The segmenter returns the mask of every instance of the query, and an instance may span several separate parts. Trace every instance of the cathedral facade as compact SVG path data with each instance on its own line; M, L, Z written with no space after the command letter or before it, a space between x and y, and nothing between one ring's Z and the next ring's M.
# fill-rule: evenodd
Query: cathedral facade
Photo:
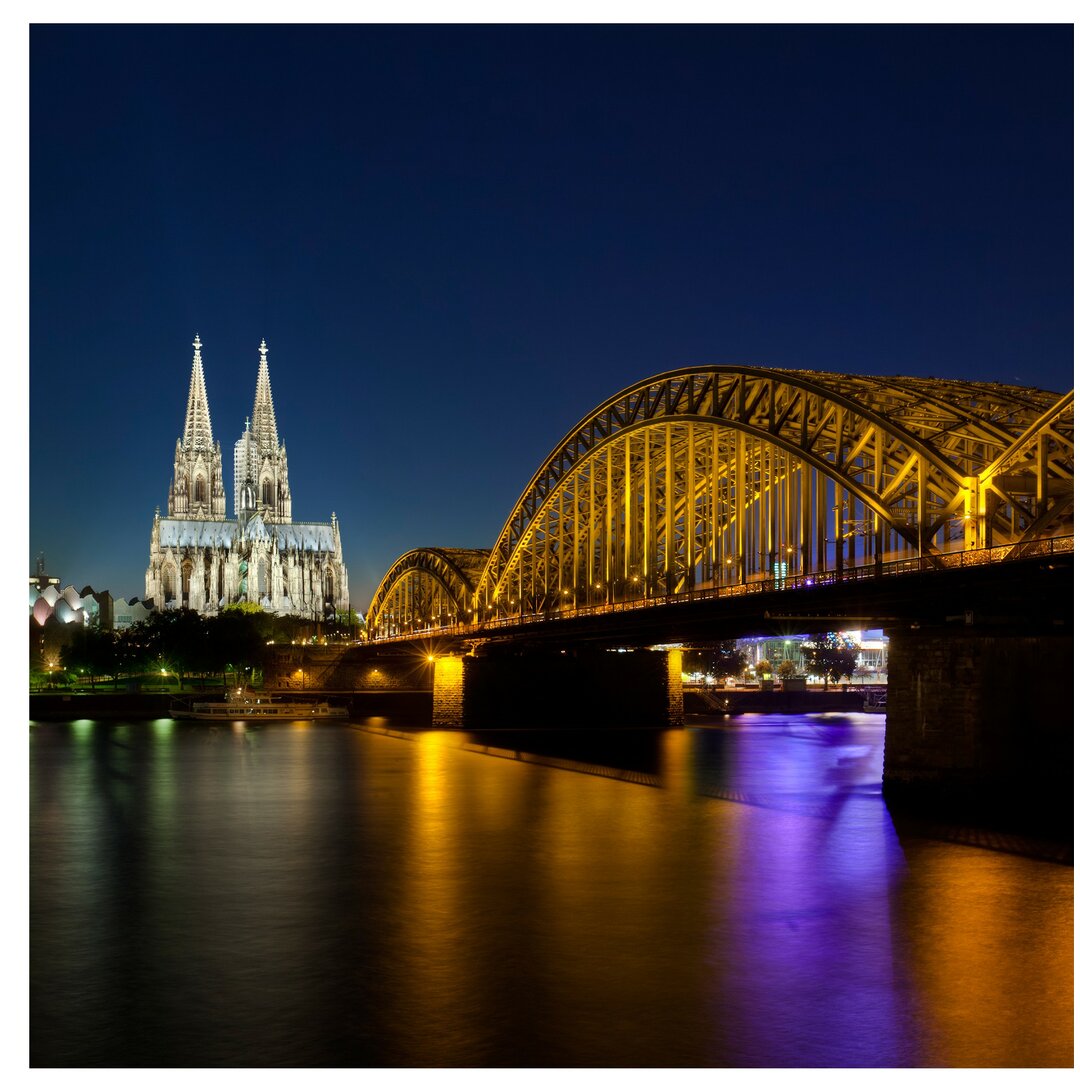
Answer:
M279 441L271 391L265 340L261 343L253 412L234 448L233 518L227 518L220 442L214 442L204 379L200 340L197 334L183 434L176 442L173 480L169 490L165 517L155 510L146 580L146 596L158 611L184 608L211 615L234 602L254 602L269 612L322 620L349 608L347 572L343 562L340 529L335 513L327 523L294 523L285 444Z

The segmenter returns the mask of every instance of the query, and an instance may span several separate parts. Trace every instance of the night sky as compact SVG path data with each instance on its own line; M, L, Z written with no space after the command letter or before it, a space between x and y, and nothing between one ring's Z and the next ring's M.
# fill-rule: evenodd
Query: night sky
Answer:
M364 609L390 562L412 546L489 547L540 461L587 411L635 380L692 363L737 363L846 372L971 378L1066 390L1073 384L1073 201L1072 28L602 28L136 27L33 27L30 36L30 547L64 583L142 597L154 506L165 509L176 440L182 432L195 332L200 333L214 435L222 444L228 513L232 516L232 447L252 409L260 338L266 337L279 433L287 444L294 520L341 520L353 607Z

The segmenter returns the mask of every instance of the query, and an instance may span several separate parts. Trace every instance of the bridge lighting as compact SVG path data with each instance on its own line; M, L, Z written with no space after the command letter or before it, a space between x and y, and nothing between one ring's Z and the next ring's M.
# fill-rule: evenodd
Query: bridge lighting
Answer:
M883 413L864 410L846 375L707 365L646 379L597 407L559 447L506 519L505 530L486 553L417 549L394 564L375 595L368 636L392 637L399 633L398 617L383 613L421 607L431 595L452 597L452 622L464 627L457 599L474 593L516 613L516 607L494 591L501 584L530 606L530 619L567 617L560 600L583 595L596 569L596 541L613 571L624 572L639 560L648 570L612 582L612 594L595 611L627 601L648 576L658 601L694 599L699 584L726 595L743 595L765 583L804 587L828 586L851 569L895 563L895 571L926 570L925 556L949 558L938 546L962 539L966 550L1015 543L1037 525L1055 532L1071 511L1073 398L1026 390L1023 397L975 383L961 407L936 380L913 379L903 393L876 376L865 376ZM729 490L737 514L725 519L723 532L685 543L686 566L669 540L703 530L691 493ZM591 469L619 460L622 452L644 455L645 468L584 492L579 482ZM649 511L640 540L620 527L616 518L637 499L645 508L664 506L663 524ZM564 539L585 530L590 542L566 555L563 545L537 541L539 527ZM730 424L742 428L745 466L732 472L727 461L738 450ZM681 503L667 499L667 471L685 478ZM911 386L920 394L919 419L899 411ZM398 591L415 570L431 579L416 593ZM574 580L574 591L557 584L550 613L543 603L553 581ZM568 480L577 498L562 500L554 493ZM718 455L702 453L710 424ZM467 614L494 614L494 607L477 601ZM684 572L696 591L673 592ZM931 446L924 441L924 423L940 433ZM1007 400L1011 419L990 424ZM990 485L1006 496L985 506ZM595 593L606 591L607 582L592 578ZM701 405L692 417L686 414L687 400ZM771 548L776 538L798 535L800 544L785 540ZM562 466L570 451L575 478ZM641 410L644 393L656 408ZM804 433L812 424L815 434L808 446ZM964 506L964 515L940 517Z

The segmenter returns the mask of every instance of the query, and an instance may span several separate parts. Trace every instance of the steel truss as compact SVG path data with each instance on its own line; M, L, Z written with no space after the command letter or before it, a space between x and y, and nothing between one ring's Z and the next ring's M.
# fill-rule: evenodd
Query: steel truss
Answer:
M380 585L370 610L369 627L416 629L423 619L474 622L679 594L761 580L814 574L919 557L938 561L948 553L998 547L1072 532L1073 396L1001 385L900 377L882 378L743 367L686 368L633 385L588 414L549 455L516 504L490 553L472 551L469 572L451 572L454 553L424 548L401 557Z
M376 592L369 610L368 621L369 633L377 627L379 637L391 637L417 629L439 627L458 623L462 617L473 613L475 588L490 552L486 550L430 548L409 550L396 561L384 577Z

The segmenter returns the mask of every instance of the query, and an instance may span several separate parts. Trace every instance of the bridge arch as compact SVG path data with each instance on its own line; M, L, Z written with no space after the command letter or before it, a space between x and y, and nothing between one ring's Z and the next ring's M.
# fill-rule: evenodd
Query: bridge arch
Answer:
M406 552L387 571L375 592L367 616L368 633L373 637L386 637L421 629L472 621L475 589L481 572L491 552L484 549L416 548Z
M1072 398L1036 390L946 380L866 377L733 366L684 368L633 385L594 409L559 443L537 471L502 528L480 582L476 602L482 618L688 591L767 577L800 574L1014 542L1071 514Z
M454 618L471 622L657 596L678 596L692 591L918 557L935 561L953 552L1013 545L1020 541L1072 532L1073 398L1046 391L952 380L862 376L741 366L697 366L643 380L618 393L587 414L548 455L519 498L483 564L455 577L431 561L415 571L453 600ZM422 588L415 609L396 581L412 573L409 553L392 568L376 596L395 588L400 617L414 626L433 608Z

